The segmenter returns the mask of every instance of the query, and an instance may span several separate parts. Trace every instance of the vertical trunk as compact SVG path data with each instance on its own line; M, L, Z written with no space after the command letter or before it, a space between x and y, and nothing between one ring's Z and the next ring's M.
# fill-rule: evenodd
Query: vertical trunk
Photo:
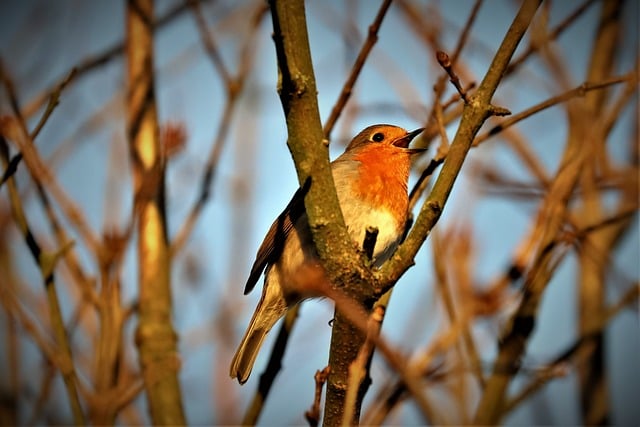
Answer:
M587 334L594 319L599 319L606 305L605 280L607 262L614 240L612 229L603 229L590 234L586 237L580 253L580 266L578 287L579 319L578 332L580 336ZM609 425L609 394L607 385L603 331L589 338L587 346L587 357L578 364L579 385L583 422L588 425ZM598 145L592 150L593 155L586 161L581 180L583 191L582 207L579 217L585 224L596 224L606 215L601 204L601 195L597 188L598 172L606 154L605 145L607 138L597 126L598 120L605 108L607 91L603 90L590 92L586 98L588 113L593 119L590 123L596 126L589 134L598 136L587 142ZM599 81L611 75L616 57L616 46L619 40L620 26L619 22L622 5L622 0L608 0L603 2L598 31L595 36L592 55L589 66L588 77L589 81Z
M127 61L127 127L133 171L135 196L134 207L138 236L139 322L136 333L136 339L141 367L145 382L150 412L153 424L185 424L179 384L177 376L179 367L177 348L177 337L171 322L170 258L167 242L167 232L164 201L164 162L160 145L153 82L153 0L128 0L126 13L127 29L126 49Z

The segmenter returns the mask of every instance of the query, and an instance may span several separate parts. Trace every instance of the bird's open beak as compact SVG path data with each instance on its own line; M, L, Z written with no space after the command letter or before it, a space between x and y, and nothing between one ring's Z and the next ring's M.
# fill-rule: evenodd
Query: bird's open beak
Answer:
M396 140L392 144L398 147L407 149L411 141L418 135L424 131L424 128L419 128L415 130L410 132L409 132L404 136ZM410 149L412 153L417 153L425 151L426 149L419 148Z

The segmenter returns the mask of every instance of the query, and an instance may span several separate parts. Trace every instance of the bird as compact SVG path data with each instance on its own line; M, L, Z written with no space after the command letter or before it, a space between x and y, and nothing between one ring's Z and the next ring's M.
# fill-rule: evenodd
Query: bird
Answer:
M378 231L372 256L372 265L377 268L393 254L403 234L408 213L408 195L407 190L412 156L425 150L420 148L409 148L410 142L425 129L420 128L410 132L400 127L387 124L377 124L366 128L356 135L346 148L343 154L331 162L331 170L339 203L349 235L356 245L362 249L368 227L375 227ZM321 296L309 289L300 278L309 266L320 265L304 206L304 192L299 188L287 206L270 227L258 251L245 286L244 295L248 294L255 286L264 270L265 277L261 296L242 340L232 360L229 375L243 385L248 380L264 338L278 320L286 314L287 310L303 300Z

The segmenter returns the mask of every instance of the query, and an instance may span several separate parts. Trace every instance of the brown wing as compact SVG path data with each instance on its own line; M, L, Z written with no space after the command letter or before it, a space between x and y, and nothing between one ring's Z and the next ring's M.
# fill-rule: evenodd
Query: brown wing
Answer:
M303 189L299 188L296 192L291 200L282 213L278 217L271 226L258 250L256 257L249 276L245 286L244 295L248 294L253 289L266 266L274 262L281 254L287 237L300 217L305 212L304 203L304 196Z

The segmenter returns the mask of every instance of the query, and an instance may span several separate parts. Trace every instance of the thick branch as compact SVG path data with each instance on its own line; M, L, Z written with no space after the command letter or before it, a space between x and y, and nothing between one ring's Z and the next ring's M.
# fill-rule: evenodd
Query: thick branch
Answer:
M378 292L383 293L395 283L413 263L413 259L439 218L475 136L486 119L491 115L494 108L491 104L492 97L508 65L509 61L528 27L541 1L537 0L527 0L522 5L492 62L479 88L464 108L459 128L452 143L441 171L431 193L422 207L415 224L404 243L399 247L395 254L383 267L378 275Z
M273 21L275 43L279 69L279 93L287 123L288 137L287 143L294 161L301 186L310 185L305 197L305 206L314 240L320 256L327 270L334 271L348 259L356 259L351 254L355 253L347 233L339 206L329 162L328 149L324 143L317 102L317 93L309 46L306 24L304 2L300 0L292 1L282 1L272 0L270 3Z
M306 26L304 3L302 0L290 1L270 1L274 30L274 38L279 68L279 92L288 127L288 145L295 163L300 185L310 187L305 197L305 207L316 248L330 282L358 301L363 301L371 274L348 235L339 206L329 162L327 144L323 142L323 136L317 104L317 95ZM356 356L364 340L363 334L341 312L336 312L333 330L329 364L331 371L327 384L327 394L324 423L328 425L335 425L342 420L345 386L348 380L348 367ZM355 412L353 422L357 423L359 408Z

